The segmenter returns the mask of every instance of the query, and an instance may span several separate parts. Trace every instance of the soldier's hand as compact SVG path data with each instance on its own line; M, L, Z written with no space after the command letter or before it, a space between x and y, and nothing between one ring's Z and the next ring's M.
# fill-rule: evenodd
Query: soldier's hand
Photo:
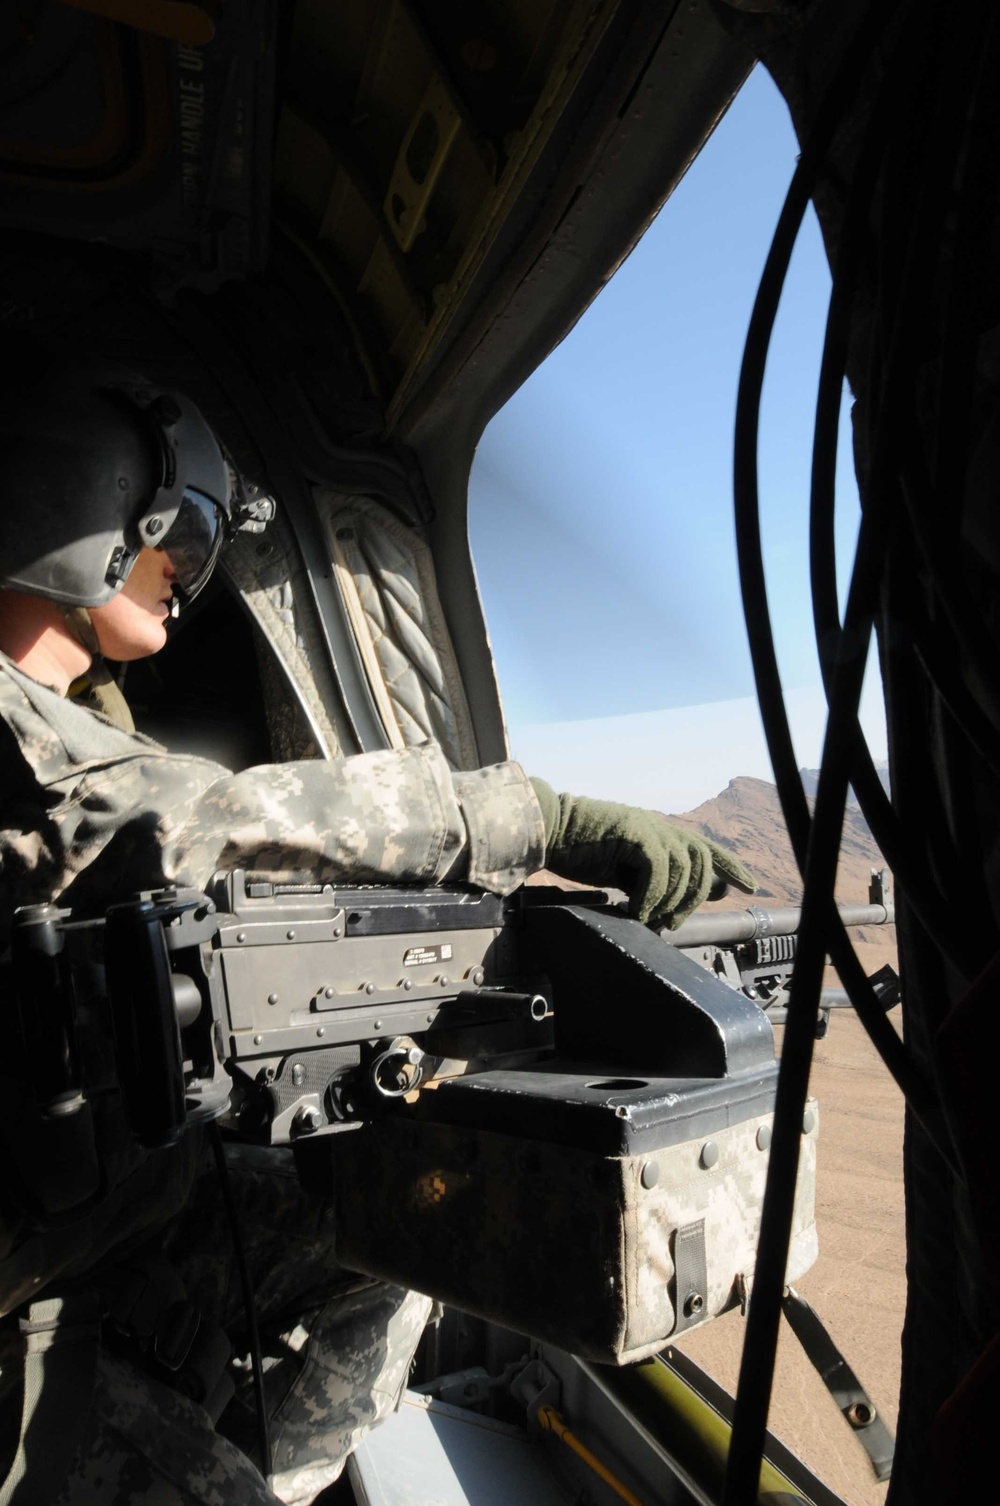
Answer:
M675 929L705 899L718 881L731 884L750 895L757 890L753 877L733 854L701 835L670 824L659 814L624 805L556 793L543 780L531 779L545 821L546 867L564 878L623 889L628 896L630 913L651 926Z

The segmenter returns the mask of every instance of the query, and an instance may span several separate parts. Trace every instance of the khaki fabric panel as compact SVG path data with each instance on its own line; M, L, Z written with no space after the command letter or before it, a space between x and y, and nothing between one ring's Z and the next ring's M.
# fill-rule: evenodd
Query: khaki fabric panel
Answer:
M453 769L475 769L479 762L472 721L457 662L439 598L430 547L418 529L406 526L387 509L370 498L355 498L346 503L342 497L317 492L317 501L327 529L337 582L352 624L369 683L391 747L404 747L430 740L438 743Z
M627 1321L622 1350L632 1359L659 1348L665 1322L675 1322L673 1305L674 1253L677 1230L692 1222L703 1219L707 1277L705 1320L733 1307L752 1283L769 1155L757 1148L757 1136L761 1126L772 1127L773 1115L765 1115L668 1149L622 1162L626 1244L623 1259ZM815 1155L816 1129L802 1139L786 1282L795 1281L814 1264L819 1252L815 1221ZM654 1188L642 1187L642 1171L649 1161L656 1161L659 1174ZM701 1164L702 1149L709 1139L718 1149L718 1160L708 1169ZM816 1114L815 1099L809 1103Z
M310 597L303 563L291 529L279 511L263 535L238 533L221 555L221 565L242 596L308 724L314 744L313 756L334 757L341 753L340 741L327 708L337 704L320 632ZM298 750L295 757L309 756L308 750Z

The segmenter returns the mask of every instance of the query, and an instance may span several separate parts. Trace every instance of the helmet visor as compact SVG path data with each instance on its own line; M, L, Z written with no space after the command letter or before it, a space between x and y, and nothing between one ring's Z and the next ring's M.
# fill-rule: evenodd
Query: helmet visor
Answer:
M177 584L183 599L189 601L202 589L211 575L224 539L226 521L222 509L209 497L190 487L185 489L179 509L163 539L156 544L168 557L177 578Z

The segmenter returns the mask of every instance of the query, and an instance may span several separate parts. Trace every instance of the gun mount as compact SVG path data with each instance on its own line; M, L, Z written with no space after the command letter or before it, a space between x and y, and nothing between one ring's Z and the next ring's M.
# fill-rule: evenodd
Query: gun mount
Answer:
M77 1099L117 1094L133 1137L148 1150L166 1146L209 1117L233 1135L294 1150L301 1178L337 1201L338 1255L347 1266L402 1284L597 1359L619 1362L658 1350L665 1339L741 1301L752 1274L777 1076L771 1025L753 998L607 903L605 894L529 888L506 900L465 889L357 888L272 882L237 871L205 893L174 890L143 894L97 921L74 921L61 911L48 916L47 946L60 960L48 1007L58 1015ZM803 1124L801 1187L788 1274L792 1280L816 1258L813 1194L817 1116L814 1105ZM37 973L37 926L16 926L13 967L25 1043ZM114 1041L113 1071L105 1049L100 1082L86 1080L96 1035ZM46 1066L35 1111L40 1124L50 1109L52 1071Z

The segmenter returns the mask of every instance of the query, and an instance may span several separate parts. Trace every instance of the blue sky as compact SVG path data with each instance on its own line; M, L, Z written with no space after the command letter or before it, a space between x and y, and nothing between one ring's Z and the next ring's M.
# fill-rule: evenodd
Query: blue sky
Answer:
M742 346L756 288L798 150L786 108L769 77L757 68L648 233L568 336L490 424L479 447L470 484L470 530L515 756L562 787L681 810L717 792L736 773L770 777L752 701L753 686L739 598L732 519L732 431ZM817 762L823 719L808 597L807 503L814 402L830 280L815 218L811 215L800 237L782 302L765 385L760 451L764 543L773 621L801 762ZM846 582L858 513L845 401L838 486L838 575ZM865 707L874 754L885 756L877 687L870 686ZM718 748L723 705L727 748Z

